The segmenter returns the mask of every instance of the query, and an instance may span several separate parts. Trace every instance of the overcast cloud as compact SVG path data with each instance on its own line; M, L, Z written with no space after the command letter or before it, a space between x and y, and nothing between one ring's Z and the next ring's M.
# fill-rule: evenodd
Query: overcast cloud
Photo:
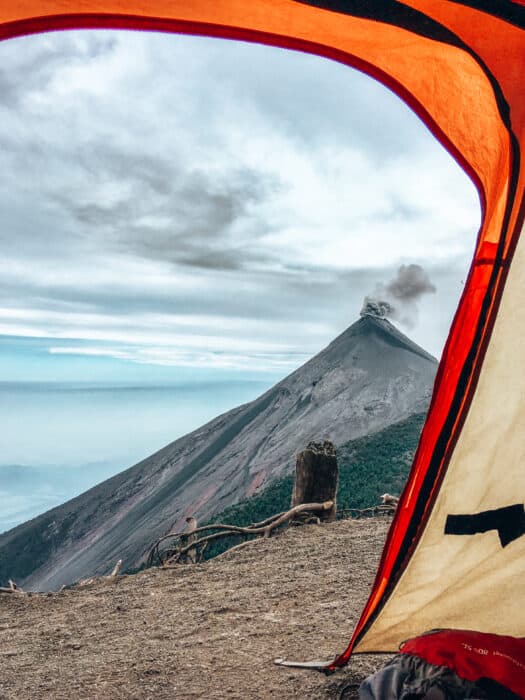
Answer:
M105 355L149 364L289 370L317 351L358 318L364 296L393 278L401 265L421 265L436 291L422 298L411 337L438 356L463 286L479 223L479 200L471 182L407 107L373 80L325 59L265 47L196 38L136 33L79 32L47 34L0 43L0 144L4 162L0 177L0 335L49 338L49 354Z

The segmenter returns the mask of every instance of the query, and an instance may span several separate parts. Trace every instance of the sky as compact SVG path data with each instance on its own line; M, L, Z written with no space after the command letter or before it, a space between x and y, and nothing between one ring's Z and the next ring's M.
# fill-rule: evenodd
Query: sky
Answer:
M429 279L427 290L399 321L401 330L439 357L466 275L480 221L479 198L471 182L420 121L397 97L369 77L326 59L279 49L219 40L144 32L54 32L0 43L0 142L3 164L0 174L0 381L88 380L157 382L250 376L280 377L301 364L357 319L365 296L388 288L401 266L420 265Z

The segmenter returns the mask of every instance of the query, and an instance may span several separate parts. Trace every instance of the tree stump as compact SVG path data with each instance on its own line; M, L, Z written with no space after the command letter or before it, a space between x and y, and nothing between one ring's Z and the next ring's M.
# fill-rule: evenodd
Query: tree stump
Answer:
M338 467L335 447L332 442L326 440L322 442L310 442L304 451L297 454L295 479L291 506L294 507L303 503L321 503L327 501L333 501L333 506L330 510L322 512L319 516L322 521L330 522L336 520L336 499L338 484Z

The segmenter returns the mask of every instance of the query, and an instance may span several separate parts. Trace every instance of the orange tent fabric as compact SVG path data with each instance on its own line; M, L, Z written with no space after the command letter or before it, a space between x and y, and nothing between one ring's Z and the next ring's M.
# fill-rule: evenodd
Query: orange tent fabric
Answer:
M484 370L484 362L525 216L525 166L522 158L525 145L525 106L523 78L525 71L525 3L521 0L379 0L370 3L355 0L152 0L20 0L0 6L0 37L4 39L43 31L74 28L124 28L197 34L258 42L317 54L358 68L383 83L406 101L475 181L483 206L483 219L469 276L441 360L430 410L408 482L385 546L373 590L346 652L330 666L345 664L354 645L358 649L368 630L388 602L419 543L436 502Z

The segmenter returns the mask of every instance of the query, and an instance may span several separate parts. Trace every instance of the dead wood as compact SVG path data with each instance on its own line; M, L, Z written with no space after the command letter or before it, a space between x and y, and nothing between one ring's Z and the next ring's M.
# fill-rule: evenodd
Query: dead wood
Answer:
M397 506L399 502L399 497L393 495L388 493L386 493L382 495L381 496L382 505L385 505L397 507Z
M119 574L122 564L122 559L119 559L115 565L110 575L109 574L109 578L114 578Z
M256 528L265 526L266 525L279 518L284 514L286 513L286 511L282 511L282 512L273 515L260 522L252 524L250 527Z
M397 507L389 505L379 505L361 509L355 508L337 509L337 518L354 517L358 518L362 516L387 515L393 515Z
M0 587L0 593L11 593L25 595L25 593L13 580L9 579L8 582L8 587Z
M74 588L87 586L99 581L114 581L122 579L124 577L120 575L120 571L122 564L122 559L119 559L116 563L111 573L107 575L89 577L78 581L74 583L70 586L62 586L59 592L70 587Z
M190 543L194 542L196 537L195 532L197 528L197 521L195 517L191 516L186 518L186 521L188 524L186 531L186 541ZM187 561L191 563L197 563L198 556L196 547L193 547L188 550L186 557Z
M326 440L322 442L310 442L305 449L297 454L295 476L291 505L295 506L311 502L332 502L332 506L329 510L323 511L319 514L320 519L327 522L336 521L336 500L339 474L335 445L331 442Z
M204 543L199 550L196 563L202 563L204 556L206 550L208 546L208 543Z
M101 577L91 577L83 579L82 579L77 582L77 583L73 584L75 588L76 587L83 587L89 585L93 583L98 579L96 578L103 578Z
M275 515L261 522L244 527L219 523L196 527L191 533L192 541L188 542L189 537L187 531L182 533L171 533L162 537L153 545L148 558L148 564L153 566L155 559L162 565L181 563L187 556L190 551L200 551L195 557L195 561L202 561L203 553L199 550L212 541L237 535L270 537L275 530L291 521L298 515L304 513L316 513L330 511L333 507L333 501L326 501L322 503L305 503L297 505L286 512ZM178 546L161 553L160 545L171 538L178 542ZM216 530L210 534L200 537L196 537L199 533Z
M228 549L214 557L214 561L237 550L245 547L249 545L260 543L264 539L258 536L258 538L242 542Z

